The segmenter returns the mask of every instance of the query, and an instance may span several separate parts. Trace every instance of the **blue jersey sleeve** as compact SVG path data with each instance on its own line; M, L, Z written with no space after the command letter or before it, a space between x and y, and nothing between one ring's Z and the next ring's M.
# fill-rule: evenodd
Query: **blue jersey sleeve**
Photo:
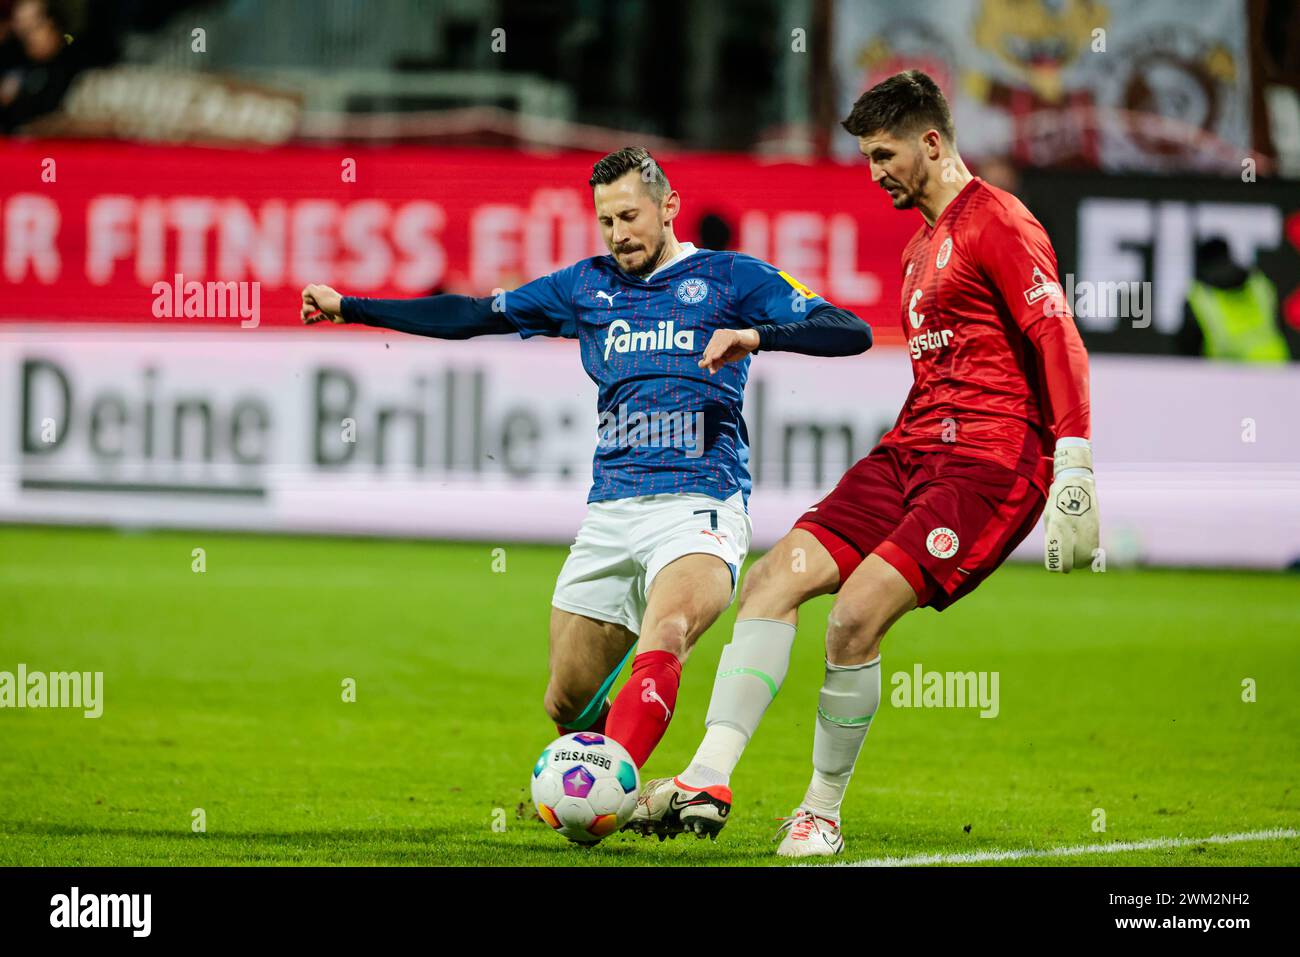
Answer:
M836 307L791 276L762 261L739 253L733 261L733 284L739 321L758 332L760 350L792 352L816 356L850 356L866 351L872 344L871 328L853 313Z
M786 273L759 259L743 254L736 254L733 261L732 281L736 299L736 307L739 320L747 326L793 323L806 319L811 312L819 307L829 305L826 300Z
M532 281L516 289L502 294L505 318L523 338L539 335L569 338L577 338L577 318L573 303L573 290L578 268L575 264Z

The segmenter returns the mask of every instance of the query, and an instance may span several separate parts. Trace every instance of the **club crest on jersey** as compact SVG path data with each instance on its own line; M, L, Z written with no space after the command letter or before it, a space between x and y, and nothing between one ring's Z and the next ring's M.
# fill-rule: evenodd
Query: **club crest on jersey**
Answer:
M679 301L685 304L695 304L701 302L707 297L709 290L708 284L704 280L696 278L689 278L681 281L677 286L676 295Z
M1058 283L1048 280L1039 267L1033 267L1032 279L1033 285L1023 292L1028 305L1031 305L1048 295L1060 296L1061 288Z
M678 349L694 352L695 344L695 330L676 330L674 321L659 321L654 329L632 332L629 323L621 319L616 319L609 325L605 342L604 358L608 362L611 352L621 353Z
M953 244L952 238L948 237L941 245L937 255L935 264L937 269L941 269L945 267L949 260L952 252Z
M926 546L929 552L934 556L941 559L947 559L952 557L957 553L959 546L958 537L954 531L945 527L936 527L929 532L926 541Z

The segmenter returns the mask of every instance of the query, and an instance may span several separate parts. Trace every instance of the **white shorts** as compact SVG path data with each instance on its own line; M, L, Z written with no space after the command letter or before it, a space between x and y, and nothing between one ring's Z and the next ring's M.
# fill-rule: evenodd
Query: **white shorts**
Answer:
M669 563L685 555L699 553L716 555L731 567L734 597L740 569L749 548L752 526L740 492L724 501L699 493L661 494L591 503L557 581L552 603L558 609L622 625L639 635L649 590L657 574Z

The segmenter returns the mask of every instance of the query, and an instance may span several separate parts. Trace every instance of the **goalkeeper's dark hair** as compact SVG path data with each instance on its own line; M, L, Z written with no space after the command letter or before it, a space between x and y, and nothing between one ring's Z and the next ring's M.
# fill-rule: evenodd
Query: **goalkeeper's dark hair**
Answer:
M671 188L663 169L645 148L629 146L608 154L594 165L589 185L593 187L612 183L630 172L638 171L647 192L655 203L660 203Z
M860 96L841 126L853 136L865 136L882 131L892 136L903 136L921 133L930 129L936 129L949 145L955 145L955 132L948 103L935 81L922 70L909 70L889 77L874 86Z

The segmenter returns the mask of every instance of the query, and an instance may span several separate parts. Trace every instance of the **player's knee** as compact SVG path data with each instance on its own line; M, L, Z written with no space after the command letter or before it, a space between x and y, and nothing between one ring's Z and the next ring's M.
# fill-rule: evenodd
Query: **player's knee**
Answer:
M846 600L842 597L834 605L828 618L826 641L828 660L835 664L859 664L876 657L887 626L887 618L868 600Z
M684 658L688 652L693 638L688 617L683 613L674 613L661 616L641 633L638 647L639 651L661 650L670 652L680 659Z
M739 595L742 605L753 600L764 588L768 584L770 577L768 570L769 552L753 564L743 577L739 591Z
M557 724L564 725L577 719L585 706L585 702L579 702L576 696L552 681L548 686L544 696L544 708L549 718Z
M799 603L799 598L792 594L793 590L788 579L790 557L788 549L773 549L762 557L748 570L741 584L740 595L741 608L748 617L778 617Z

